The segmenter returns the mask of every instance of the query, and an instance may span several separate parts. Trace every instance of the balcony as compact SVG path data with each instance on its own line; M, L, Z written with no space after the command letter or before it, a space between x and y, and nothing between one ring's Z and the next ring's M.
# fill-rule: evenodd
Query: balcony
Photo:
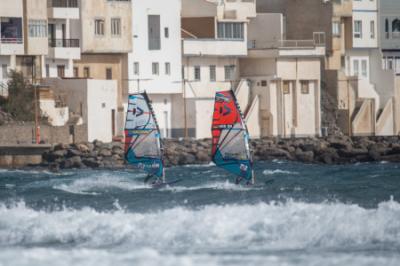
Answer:
M63 8L78 8L78 0L49 0L48 3L48 7Z
M189 56L247 56L247 49L245 40L216 39L198 39L192 38L194 39L184 39L183 48L184 55Z
M333 12L334 16L341 17L351 17L353 12L353 1L351 0L334 0L333 3Z
M48 16L49 18L62 19L78 19L80 18L79 13L79 4L78 0L48 0Z
M3 37L5 38L0 38L0 54L3 55L23 55L24 53L24 45L23 38L7 38Z
M263 57L292 56L325 56L325 37L324 33L317 32L313 34L314 38L311 40L279 40L267 42L260 42L256 40L251 40L248 42L249 56L252 57Z
M78 39L49 39L49 56L50 58L59 59L72 59L76 60L80 59L80 40Z

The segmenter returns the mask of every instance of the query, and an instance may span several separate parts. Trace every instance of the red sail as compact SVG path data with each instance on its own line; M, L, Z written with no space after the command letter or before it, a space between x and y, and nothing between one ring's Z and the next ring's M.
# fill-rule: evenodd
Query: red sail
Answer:
M216 151L219 140L222 130L227 128L231 126L232 127L237 123L242 124L242 121L240 113L236 105L235 98L232 91L225 91L223 92L218 92L216 93L214 109L213 121L212 128L212 134L213 138L212 153L214 155Z

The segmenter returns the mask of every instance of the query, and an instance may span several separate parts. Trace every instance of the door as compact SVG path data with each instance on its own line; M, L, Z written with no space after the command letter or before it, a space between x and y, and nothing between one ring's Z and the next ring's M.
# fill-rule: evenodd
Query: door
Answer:
M55 45L55 24L48 24L48 35L50 47L54 47Z
M63 78L65 75L65 66L63 65L57 65L57 76L61 78Z
M169 138L169 129L168 131L169 127L168 118L169 118L168 111L164 111L164 124L163 135L165 138Z
M115 111L115 109L112 109L111 112L111 120L112 134L113 138L115 135L116 128L115 127L115 114L116 116Z

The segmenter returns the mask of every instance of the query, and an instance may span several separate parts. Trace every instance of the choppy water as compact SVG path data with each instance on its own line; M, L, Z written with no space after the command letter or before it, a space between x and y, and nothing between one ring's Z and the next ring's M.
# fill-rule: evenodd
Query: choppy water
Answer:
M71 171L55 174L44 171L12 171L0 170L0 265L147 265L328 265L400 265L400 164L361 164L349 166L316 166L276 161L256 164L257 186L252 187L236 186L232 184L233 177L213 166L174 167L166 171L169 179L181 178L185 180L175 186L158 190L152 189L142 183L144 176L133 170L119 171Z

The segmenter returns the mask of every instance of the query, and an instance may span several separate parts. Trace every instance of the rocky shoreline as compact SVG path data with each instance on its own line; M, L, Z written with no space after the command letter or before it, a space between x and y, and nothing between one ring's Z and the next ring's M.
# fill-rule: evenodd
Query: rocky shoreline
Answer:
M361 162L372 162L377 161L400 162L400 137L360 137L332 136L334 137L320 138L288 139L266 138L258 140L251 140L250 144L255 161L276 159L318 164L345 164ZM99 168L116 169L125 167L123 143L103 143L97 140L92 143L84 143L68 145L62 144L53 145L50 151L43 153L43 162L40 166L56 171L61 169L84 168ZM194 164L208 164L211 159L211 139L203 140L166 140L164 146L165 162L167 166Z

